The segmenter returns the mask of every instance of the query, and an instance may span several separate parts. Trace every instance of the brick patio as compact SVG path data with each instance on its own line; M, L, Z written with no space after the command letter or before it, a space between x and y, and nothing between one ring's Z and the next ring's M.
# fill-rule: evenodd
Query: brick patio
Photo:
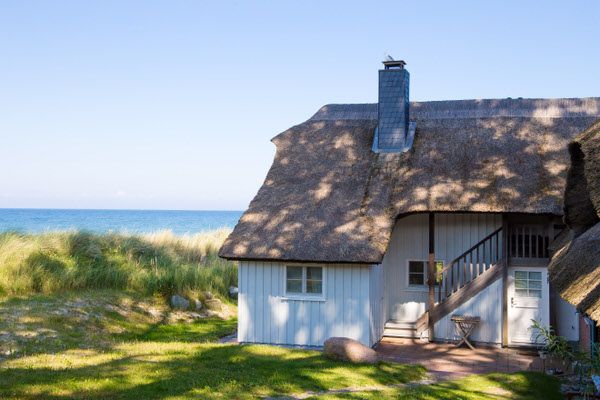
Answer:
M512 349L493 347L484 347L480 346L474 351L466 347L457 348L454 344L438 343L429 343L416 339L395 338L385 337L375 348L382 360L389 360L407 364L422 364L436 379L451 379L463 377L472 374L482 374L496 372L514 372L526 370L535 371L542 371L541 361L534 350Z

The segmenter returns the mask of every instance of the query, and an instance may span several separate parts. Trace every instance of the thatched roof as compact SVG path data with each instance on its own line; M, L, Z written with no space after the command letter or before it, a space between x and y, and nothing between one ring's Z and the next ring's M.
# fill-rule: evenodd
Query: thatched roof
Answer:
M273 139L277 149L275 159L262 187L221 249L220 256L232 259L286 260L332 262L380 263L387 248L395 220L401 215L414 212L510 212L562 214L562 196L568 161L567 145L575 136L600 116L600 99L518 99L450 101L411 103L411 119L417 122L417 128L413 148L402 154L375 153L371 151L374 129L377 124L377 104L326 105L309 120L282 133Z
M589 315L593 319L600 323L600 120L578 136L569 146L569 151L571 155L571 165L568 172L565 194L565 220L571 230L571 234L574 238L557 251L550 264L549 271L550 282L563 298L577 307L579 311Z
M579 311L588 315L596 321L600 323L600 224L599 222L558 251L553 258L549 266L549 275L552 286L565 300L576 306Z

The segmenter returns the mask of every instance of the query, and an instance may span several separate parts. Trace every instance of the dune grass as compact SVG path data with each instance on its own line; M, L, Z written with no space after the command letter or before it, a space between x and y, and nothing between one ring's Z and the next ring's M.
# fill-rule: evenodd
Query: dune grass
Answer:
M118 233L99 234L75 231L28 234L10 232L0 233L0 296L25 295L36 293L52 293L85 289L118 289L135 291L140 293L169 295L175 293L185 293L197 291L211 291L225 297L229 286L237 286L237 272L235 264L218 258L217 251L228 234L229 230L220 230L212 232L177 237L168 231L145 235L138 235Z

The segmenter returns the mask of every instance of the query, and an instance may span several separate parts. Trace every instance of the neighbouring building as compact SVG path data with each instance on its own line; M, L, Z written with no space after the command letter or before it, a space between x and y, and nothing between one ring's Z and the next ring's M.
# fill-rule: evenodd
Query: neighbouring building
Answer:
M493 99L409 102L409 74L403 61L386 61L379 73L379 100L377 104L333 104L322 107L313 117L273 138L277 153L263 185L220 250L220 257L239 261L238 340L244 342L320 346L330 336L346 336L372 346L384 336L425 337L440 341L456 339L452 314L479 316L482 320L471 337L478 342L502 345L532 345L537 339L531 328L532 318L546 325L560 319L566 327L578 323L575 307L563 301L559 308L552 306L554 294L547 280L551 243L563 230L563 194L569 161L568 143L600 117L600 98L544 99Z
M582 349L589 351L594 343L599 340L598 327L600 320L600 120L576 138L569 146L571 164L568 173L564 199L565 207L565 221L570 229L561 234L561 240L557 240L557 250L549 266L551 286L562 296L559 304L565 301L577 308L579 315L578 321L572 321L572 339L579 339ZM558 326L563 325L563 332L569 328L563 319L558 321Z

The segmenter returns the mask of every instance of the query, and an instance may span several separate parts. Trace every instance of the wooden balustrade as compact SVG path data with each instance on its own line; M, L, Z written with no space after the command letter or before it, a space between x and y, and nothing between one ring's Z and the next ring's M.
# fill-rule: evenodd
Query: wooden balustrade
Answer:
M444 265L443 269L437 272L436 283L438 294L438 304L486 271L493 267L503 258L502 233L502 228L498 228L466 251L448 263Z
M511 258L526 259L540 259L549 258L549 253L548 248L550 239L543 225L512 225L509 230L508 243L509 241L509 254Z

